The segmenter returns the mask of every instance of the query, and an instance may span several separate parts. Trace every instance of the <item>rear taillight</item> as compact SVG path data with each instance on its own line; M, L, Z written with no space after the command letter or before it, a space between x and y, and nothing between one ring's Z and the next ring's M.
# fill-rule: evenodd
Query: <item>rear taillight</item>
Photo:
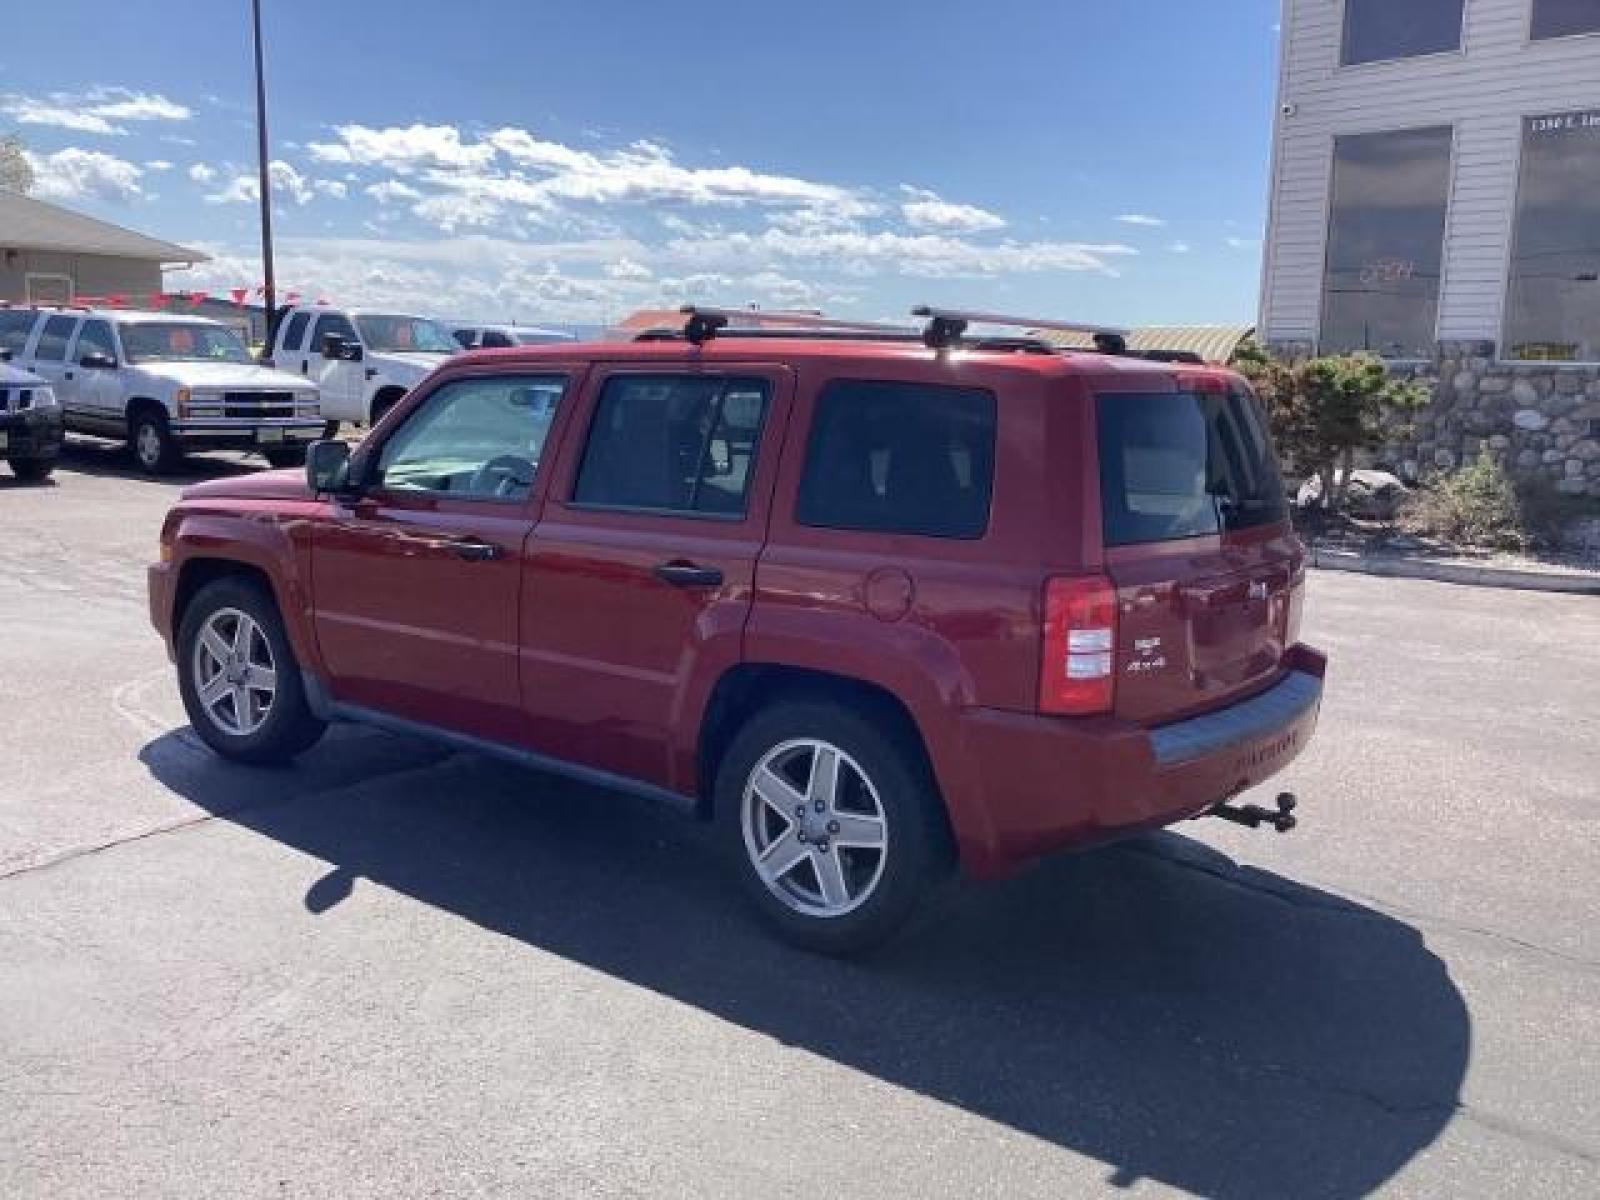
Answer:
M1060 715L1090 715L1111 711L1114 696L1117 600L1115 588L1105 576L1054 578L1045 584L1044 629L1039 708L1041 712Z

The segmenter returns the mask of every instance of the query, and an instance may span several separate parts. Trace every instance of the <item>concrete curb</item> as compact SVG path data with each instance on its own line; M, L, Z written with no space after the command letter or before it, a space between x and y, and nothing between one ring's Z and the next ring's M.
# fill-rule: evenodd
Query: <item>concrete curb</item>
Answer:
M1559 593L1600 595L1600 576L1566 572L1542 572L1431 561L1427 559L1375 557L1352 552L1312 548L1308 565L1315 568L1390 577L1422 579L1473 586Z

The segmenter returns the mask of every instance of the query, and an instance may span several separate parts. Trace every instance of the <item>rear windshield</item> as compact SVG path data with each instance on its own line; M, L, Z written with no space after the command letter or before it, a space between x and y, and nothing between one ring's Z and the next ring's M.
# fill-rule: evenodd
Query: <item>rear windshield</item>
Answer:
M1198 537L1278 522L1287 518L1284 493L1257 401L1247 392L1236 390L1225 393L1103 394L1096 399L1104 542L1114 546Z

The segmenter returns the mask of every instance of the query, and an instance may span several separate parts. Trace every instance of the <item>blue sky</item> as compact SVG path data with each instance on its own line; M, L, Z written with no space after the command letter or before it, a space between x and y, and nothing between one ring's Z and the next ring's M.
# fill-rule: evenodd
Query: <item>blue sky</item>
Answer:
M563 3L264 0L280 284L341 302L395 304L448 315L525 320L607 320L647 304L693 300L815 307L854 317L898 316L917 301L1132 323L1251 321L1255 311L1276 69L1278 0L987 0L983 3L815 0L808 4ZM27 8L28 37L0 43L0 126L25 138L39 179L36 194L213 254L213 263L169 278L169 286L225 288L259 282L247 0L55 0Z

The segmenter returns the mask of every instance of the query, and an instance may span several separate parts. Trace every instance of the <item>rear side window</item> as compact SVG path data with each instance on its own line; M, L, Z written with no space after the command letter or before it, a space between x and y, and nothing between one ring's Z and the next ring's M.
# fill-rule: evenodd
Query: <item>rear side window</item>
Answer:
M960 539L980 538L987 529L994 474L996 407L994 394L985 390L893 382L841 381L829 384L817 399L795 518L800 524L820 528L887 532Z
M16 355L21 355L37 315L27 311L0 311L0 350L6 350Z
M743 516L769 397L769 386L765 380L707 376L616 376L606 382L598 401L573 496L573 503L640 510Z
M1237 390L1224 393L1104 394L1096 398L1104 543L1114 546L1205 536L1283 521L1287 514L1282 484L1257 402L1249 393Z
M76 324L76 318L64 316L52 316L45 323L39 337L34 356L37 360L50 361L60 361L65 359L68 342Z
M286 350L295 351L301 349L306 327L309 321L310 314L305 312L298 312L291 317L285 332L283 344Z

